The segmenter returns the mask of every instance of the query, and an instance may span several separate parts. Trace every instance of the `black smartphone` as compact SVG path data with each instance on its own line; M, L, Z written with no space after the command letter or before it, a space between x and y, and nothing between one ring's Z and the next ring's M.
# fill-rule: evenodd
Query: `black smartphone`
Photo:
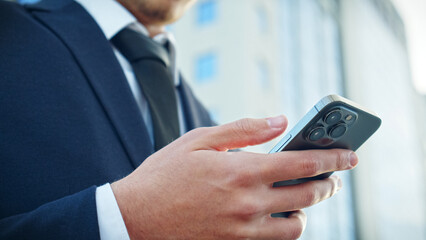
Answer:
M381 126L381 120L377 114L356 103L349 100L338 95L330 95L323 98L297 123L293 129L286 134L283 138L269 153L273 153L283 151L317 149L332 149L336 148L349 149L355 151ZM328 177L332 174L331 172L312 177L278 182L274 183L274 187L284 186L297 184L312 180L324 179Z
M333 149L337 148L348 149L355 151L381 126L381 120L377 114L356 103L349 100L338 95L330 95L323 98L296 124L294 128L285 135L282 139L269 153L274 153L282 151L318 149ZM309 181L323 179L329 177L333 172L329 172L313 177L277 182L272 185L276 187L292 185L303 183ZM288 217L289 212L275 213L271 217Z

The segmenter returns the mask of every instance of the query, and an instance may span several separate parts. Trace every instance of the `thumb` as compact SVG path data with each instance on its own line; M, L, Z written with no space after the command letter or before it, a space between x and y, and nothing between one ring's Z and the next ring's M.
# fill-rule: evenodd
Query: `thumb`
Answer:
M201 133L200 140L197 141L198 149L213 149L221 151L226 151L230 149L234 149L261 144L273 139L283 133L287 126L287 120L284 114L276 117L263 119L248 119L250 118L243 119L217 127L208 128L204 130L205 132Z

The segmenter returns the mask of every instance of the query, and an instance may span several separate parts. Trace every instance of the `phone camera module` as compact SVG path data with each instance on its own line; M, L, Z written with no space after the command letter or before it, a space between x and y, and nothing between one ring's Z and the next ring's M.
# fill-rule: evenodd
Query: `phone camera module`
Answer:
M352 114L348 114L344 117L344 121L349 125L353 124L356 120L356 115L355 115L351 113Z
M319 127L312 129L309 134L308 137L310 141L317 141L321 139L326 133L325 129L322 127Z
M342 116L342 114L341 110L337 109L332 111L331 111L326 115L325 120L324 120L326 124L331 125L333 125L337 123L341 120Z
M338 138L342 137L346 132L347 130L347 126L344 124L339 124L337 125L332 127L330 131L329 132L330 137L335 139Z

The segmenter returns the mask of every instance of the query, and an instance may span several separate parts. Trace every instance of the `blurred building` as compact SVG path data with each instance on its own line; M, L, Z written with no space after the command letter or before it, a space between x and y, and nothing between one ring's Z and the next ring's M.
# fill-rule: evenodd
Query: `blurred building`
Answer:
M280 16L276 10L277 1L222 1L208 0L200 2L177 24L172 27L181 50L180 61L184 76L197 88L197 92L212 112L214 118L220 122L227 122L245 116L258 117L274 114L279 106L277 100L280 95L280 56L281 50L279 40Z
M361 239L426 239L425 196L426 186L424 166L425 161L421 141L421 135L425 127L420 121L424 107L412 84L406 44L404 25L396 10L389 1L379 0L343 0L341 10L343 33L343 42L345 57L346 83L348 96L363 104L375 109L383 119L383 124L380 131L362 148L359 154L363 162L355 172L356 199L360 234Z
M344 182L344 188L334 197L307 210L309 221L302 239L329 240L361 239L365 240L426 239L426 120L426 98L417 93L412 84L403 22L390 0L198 0L197 4L176 24L170 26L178 41L179 59L183 75L190 83L219 124L245 117L264 117L284 114L289 118L291 127L322 97L331 93L340 94L374 110L381 116L383 123L378 132L358 151L361 161L357 169L347 173L339 173ZM266 153L277 141L247 150ZM18 0L22 3L31 3L39 0Z
M170 29L175 33L179 44L181 69L199 96L211 111L214 118L220 123L228 122L245 117L265 117L285 113L289 119L291 127L322 97L331 93L338 93L375 110L383 119L383 126L358 152L361 159L358 169L349 173L340 174L346 184L337 196L308 210L309 222L303 239L426 239L426 196L425 163L420 134L426 131L420 119L424 119L424 98L416 93L411 83L405 37L404 24L389 0L199 0L190 12ZM248 150L267 152L275 142Z

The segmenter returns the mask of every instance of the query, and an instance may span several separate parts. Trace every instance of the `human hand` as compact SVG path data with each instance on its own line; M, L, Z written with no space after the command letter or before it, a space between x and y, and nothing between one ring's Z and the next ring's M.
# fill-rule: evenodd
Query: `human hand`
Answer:
M217 127L201 128L191 131L146 159L132 174L112 184L112 187L131 239L296 239L301 235L306 224L306 216L300 209L310 206L334 195L341 187L341 181L337 176L296 185L276 188L271 187L274 182L314 176L327 172L351 169L357 164L358 160L355 154L348 150L318 150L281 152L272 154L263 154L244 152L228 152L226 150L264 143L278 136L286 129L287 122L284 116L269 119L245 119ZM271 218L270 213L294 211L288 218Z

